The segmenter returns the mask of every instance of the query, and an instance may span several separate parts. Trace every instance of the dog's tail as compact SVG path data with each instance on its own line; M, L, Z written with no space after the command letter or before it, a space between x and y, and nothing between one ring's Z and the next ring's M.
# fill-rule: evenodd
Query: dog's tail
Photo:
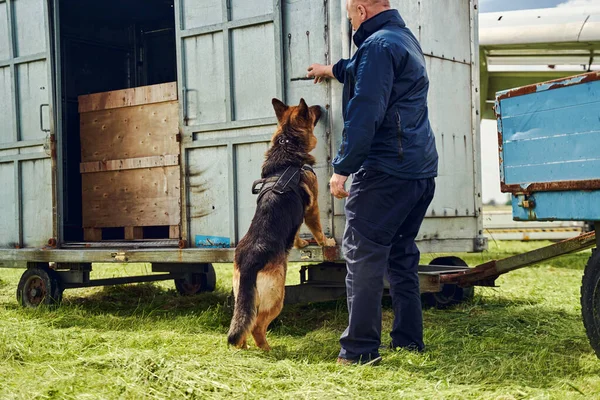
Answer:
M235 302L234 313L232 318L228 335L228 344L236 346L240 346L245 333L249 331L253 325L256 317L256 293L257 271L253 269L248 269L244 268L240 272L239 287L237 296Z

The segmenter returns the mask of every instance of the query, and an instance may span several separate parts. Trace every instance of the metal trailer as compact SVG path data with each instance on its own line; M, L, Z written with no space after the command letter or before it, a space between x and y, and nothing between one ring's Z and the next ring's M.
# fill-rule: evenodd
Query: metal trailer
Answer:
M495 106L498 124L498 133L502 190L512 194L512 210L514 219L518 221L600 221L600 175L598 166L600 149L600 72L585 74L523 87L498 93ZM442 275L438 283L468 287L474 285L493 286L496 278L501 274L562 255L598 246L600 242L597 223L596 230L553 245L504 259L491 261L467 271ZM600 358L600 252L594 249L585 268L581 289L581 301L583 321L590 343Z
M270 106L272 96L294 104L302 97L327 111L315 130L320 143L315 151L320 188L321 219L326 234L340 243L344 226L343 201L332 199L327 189L331 160L339 146L342 128L341 85L335 82L317 85L304 77L307 66L313 62L329 63L352 54L351 29L346 17L345 0L266 1L232 0L111 0L0 0L0 231L0 267L27 268L17 289L22 304L31 306L60 299L63 289L135 282L174 279L179 292L188 294L214 289L215 277L211 263L232 262L235 245L248 228L256 204L250 185L257 176L277 120ZM85 242L82 235L79 124L76 99L78 95L166 82L178 82L181 185L181 240L161 240ZM422 44L430 78L430 114L440 156L440 175L437 179L437 192L417 240L422 252L477 252L488 245L482 231L480 183L477 0L445 0L443 12L435 1L409 2L392 0ZM287 301L314 301L345 295L338 277L345 272L339 248L310 247L290 252L290 261L318 264L302 268L302 285L288 288ZM420 269L423 292L434 292L433 301L459 301L473 292L446 285L449 295L430 279L441 271L460 271L466 267L462 261L448 256ZM90 281L92 263L151 263L154 275ZM202 238L208 236L220 238L221 248L210 248Z

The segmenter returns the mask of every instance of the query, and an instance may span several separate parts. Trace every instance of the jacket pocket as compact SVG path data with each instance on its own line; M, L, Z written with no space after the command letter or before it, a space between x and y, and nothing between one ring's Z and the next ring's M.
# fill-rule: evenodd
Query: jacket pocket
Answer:
M398 150L398 155L400 160L402 161L404 157L404 151L402 141L403 132L402 130L401 119L399 111L395 111L396 125L397 130Z

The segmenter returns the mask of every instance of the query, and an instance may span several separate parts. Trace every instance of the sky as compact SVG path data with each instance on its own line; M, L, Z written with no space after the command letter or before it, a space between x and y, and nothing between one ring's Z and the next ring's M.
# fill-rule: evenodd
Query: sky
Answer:
M492 12L526 9L548 8L560 6L560 7L571 6L600 5L600 0L479 0L479 8L481 13Z

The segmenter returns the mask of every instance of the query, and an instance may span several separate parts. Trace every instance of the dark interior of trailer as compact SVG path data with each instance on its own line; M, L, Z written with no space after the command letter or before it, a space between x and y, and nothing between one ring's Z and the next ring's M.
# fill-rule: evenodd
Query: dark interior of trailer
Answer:
M81 181L79 166L81 159L78 104L78 96L88 94L176 81L175 21L173 0L106 0L102 1L82 0L59 0L59 21L55 23L60 33L60 92L62 104L63 185L62 206L64 242L78 242L83 240ZM105 229L103 240L123 240L123 228ZM156 232L146 231L145 238L164 237L163 227L156 227Z

